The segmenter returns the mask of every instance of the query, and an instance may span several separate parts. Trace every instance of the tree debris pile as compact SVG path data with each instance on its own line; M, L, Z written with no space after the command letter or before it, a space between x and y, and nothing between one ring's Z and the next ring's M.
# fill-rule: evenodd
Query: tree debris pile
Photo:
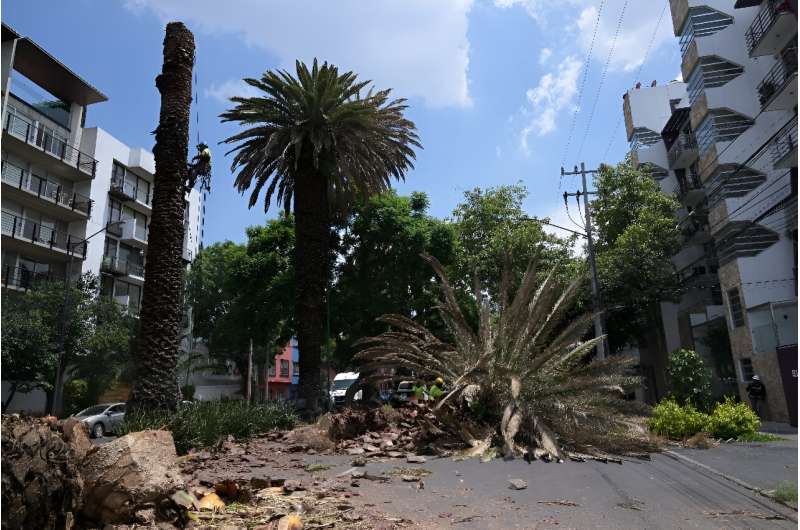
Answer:
M635 371L635 358L616 354L602 360L591 357L595 347L604 337L585 338L594 315L569 316L584 280L583 276L564 282L556 269L539 275L531 260L514 295L510 296L511 285L510 258L505 264L499 293L487 293L476 278L472 290L463 298L449 281L440 263L433 257L425 256L440 279L442 297L438 310L450 336L447 343L410 318L400 315L384 315L380 320L389 326L389 331L361 341L363 348L356 357L362 361L361 370L372 383L386 379L387 368L410 370L423 380L442 376L451 385L432 408L432 413L467 445L478 448L489 443L500 446L500 452L507 459L523 456L563 461L572 450L590 454L638 452L657 450L656 444L645 428L644 420L649 408L638 402L626 399L626 395L642 383ZM491 430L488 436L460 421L467 410ZM462 311L462 298L474 300L475 308Z
M58 422L54 419L28 418L15 414L2 417L2 528L19 528L43 530L71 528L80 508L84 483L78 466L91 446L84 425L74 421Z

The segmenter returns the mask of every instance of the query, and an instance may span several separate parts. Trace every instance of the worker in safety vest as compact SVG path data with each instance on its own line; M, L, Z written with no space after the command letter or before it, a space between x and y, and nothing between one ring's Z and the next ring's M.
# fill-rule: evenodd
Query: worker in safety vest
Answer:
M197 155L194 156L189 166L190 178L190 182L193 183L197 181L198 177L202 179L202 185L205 187L210 187L209 184L211 173L211 153L209 148L206 144L201 142L197 146Z
M439 399L444 393L444 381L442 377L437 377L433 384L430 388L428 392L430 399L434 401Z

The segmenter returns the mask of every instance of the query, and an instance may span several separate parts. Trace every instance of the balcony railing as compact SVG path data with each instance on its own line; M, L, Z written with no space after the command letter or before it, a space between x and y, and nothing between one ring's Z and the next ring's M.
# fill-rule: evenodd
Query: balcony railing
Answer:
M37 283L49 281L63 281L63 276L57 274L50 270L44 271L38 271L23 267L14 267L10 265L4 265L2 268L2 286L27 290L33 287Z
M771 155L773 163L775 167L785 167L783 162L788 159L790 155L794 154L796 160L796 153L798 145L797 128L797 123L795 120L791 126L779 133L771 146Z
M110 193L115 196L127 201L135 200L136 196L136 188L134 184L130 182L126 182L123 178L118 178L112 177L110 188Z
M685 167L692 163L697 157L697 152L698 148L696 139L692 133L682 132L677 138L671 146L668 152L668 159L670 168L678 166ZM680 164L677 162L684 162Z
M780 16L791 12L791 6L789 0L768 0L758 13L745 34L745 39L748 53L752 55L755 49L761 42L773 26Z
M798 64L797 47L789 47L782 52L780 57L773 66L758 87L759 99L762 109L768 106L771 101L782 91L791 79L796 77Z
M63 161L67 164L76 168L83 173L93 178L96 172L97 161L92 157L69 144L64 140L56 136L52 130L40 124L36 124L32 121L18 114L8 113L3 129L13 136L31 145L38 147L50 155Z
M83 238L57 231L51 227L42 225L32 220L17 216L7 212L2 212L2 234L12 238L24 240L40 246L68 253L81 259L85 258L87 244Z
M144 267L141 263L123 259L113 256L104 256L101 265L101 270L118 275L126 275L140 277L140 278L144 276Z
M32 174L26 170L6 161L2 161L2 181L10 185L40 198L44 198L64 207L83 214L90 217L93 202L88 196L62 189L61 185Z

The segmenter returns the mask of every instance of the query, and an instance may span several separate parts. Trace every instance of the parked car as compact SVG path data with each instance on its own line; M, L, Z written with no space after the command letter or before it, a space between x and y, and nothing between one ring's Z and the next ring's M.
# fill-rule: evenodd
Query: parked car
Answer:
M400 404L410 402L414 400L415 394L414 390L416 386L416 382L412 381L401 381L398 385L397 389L392 398L392 401L396 404Z
M111 403L109 404L101 404L89 407L75 414L75 417L89 426L90 432L92 437L97 438L101 437L108 433L114 432L124 419L125 413L126 403Z
M334 378L329 395L335 406L339 406L344 404L347 390L352 384L356 382L360 374L356 372L344 372L336 375ZM354 396L354 400L360 400L362 397L363 391L359 390Z

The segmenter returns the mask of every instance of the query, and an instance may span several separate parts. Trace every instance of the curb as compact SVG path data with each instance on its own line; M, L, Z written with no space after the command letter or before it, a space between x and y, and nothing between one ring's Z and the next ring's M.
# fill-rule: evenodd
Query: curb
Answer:
M769 499L778 504L790 509L792 514L786 517L793 522L798 522L797 515L797 509L767 493L769 491L752 485L738 478L715 469L707 465L697 461L684 455L679 454L671 450L662 451L663 453L674 459L683 461L697 467L723 478Z

